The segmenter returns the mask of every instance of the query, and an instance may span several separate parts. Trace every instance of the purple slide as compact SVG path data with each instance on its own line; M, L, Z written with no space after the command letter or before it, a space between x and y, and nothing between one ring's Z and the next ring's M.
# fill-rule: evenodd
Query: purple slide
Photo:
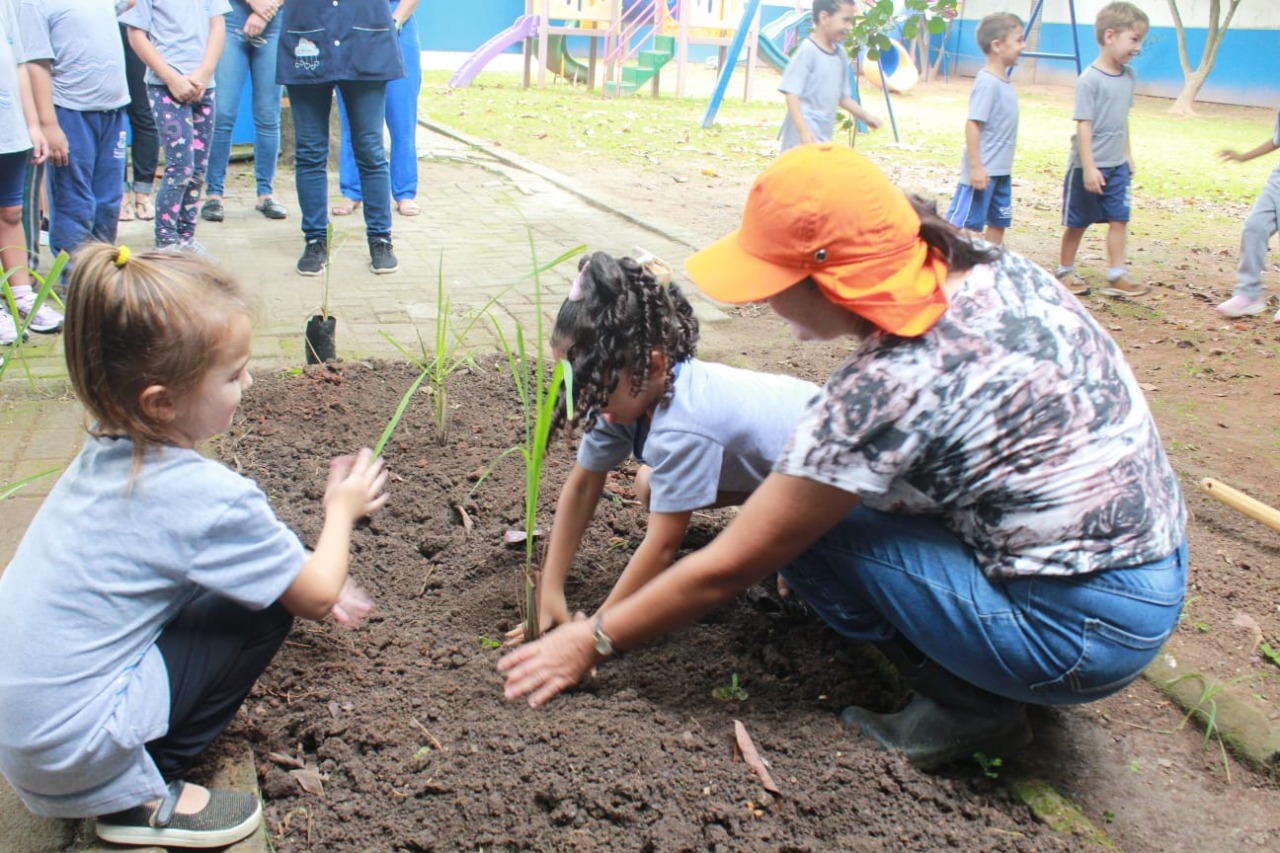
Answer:
M470 55L449 80L449 87L456 88L468 86L486 65L497 55L519 41L536 36L538 31L539 19L538 15L522 15L508 28L496 34Z

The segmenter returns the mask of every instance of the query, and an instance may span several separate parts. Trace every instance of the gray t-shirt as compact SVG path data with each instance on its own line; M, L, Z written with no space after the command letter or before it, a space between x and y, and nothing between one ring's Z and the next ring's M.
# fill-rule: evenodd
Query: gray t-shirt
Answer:
M692 359L680 365L669 404L659 406L645 429L645 424L616 425L600 421L581 440L576 461L589 471L608 472L632 456L652 467L650 509L654 512L683 512L713 505L718 492L752 492L768 474L805 407L820 391L815 384L789 376L759 373Z
M231 7L227 0L184 0L180 2L161 2L157 7L156 0L137 0L136 6L119 16L119 23L147 32L150 40L167 64L180 74L186 75L196 70L203 61L208 43L211 18L229 13ZM150 85L163 85L163 81L148 67L144 80ZM206 89L212 90L216 84L211 76Z
M1011 82L983 68L976 76L969 100L968 120L982 123L979 139L979 154L987 174L992 177L1011 175L1018 127L1018 101L1016 92ZM967 145L962 152L961 184L970 184L971 164Z
M192 450L168 448L149 456L131 487L132 443L126 439L89 439L39 509L0 581L0 623L6 627L5 649L0 659L0 770L32 811L44 815L73 818L112 812L164 795L165 785L144 745L167 732L170 706L168 672L155 641L184 605L208 590L256 610L276 602L297 576L305 557L298 538L276 518L263 492L251 481Z
M1118 166L1127 162L1127 145L1128 113L1133 104L1136 87L1136 74L1130 67L1124 66L1120 74L1110 75L1090 64L1076 81L1073 121L1092 121L1092 149L1095 165L1100 169ZM1080 167L1078 135L1073 133L1069 168Z
M18 76L18 64L25 62L25 55L22 46L16 11L12 0L0 0L0 154L14 153L32 148L32 144L23 108Z
M1185 513L1180 490L1136 380L1118 347L1083 305L1041 268L1007 251L996 263L975 267L954 295L947 313L921 337L908 339L879 332L869 336L830 378L819 401L802 418L774 470L856 493L871 509L935 517L971 548L981 569L993 582L1025 575L1074 575L1146 563L1171 555L1185 537Z
M796 95L800 98L802 115L817 142L827 142L833 139L837 111L842 100L851 96L849 59L840 46L833 52L824 51L810 38L806 38L799 45L789 60L778 87L779 92ZM781 150L785 151L800 144L798 132L788 113L784 119L780 132Z
M28 61L50 60L52 64L53 101L56 106L79 111L103 111L121 108L129 103L123 45L119 37L114 0L21 0L19 14L23 45Z

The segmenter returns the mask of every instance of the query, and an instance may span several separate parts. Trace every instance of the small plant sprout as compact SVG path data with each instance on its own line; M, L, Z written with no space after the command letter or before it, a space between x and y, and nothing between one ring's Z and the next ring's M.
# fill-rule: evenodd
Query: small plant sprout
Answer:
M374 458L381 456L386 444L403 417L412 398L428 375L424 368L401 398L395 411L383 430L381 435L373 449Z
M17 327L17 338L9 349L11 358L0 358L0 379L4 374L7 366L15 356L22 361L28 384L35 388L35 379L23 355L23 349L32 319L45 302L51 299L60 309L64 307L56 291L56 285L62 277L70 258L66 251L60 251L54 260L48 273L42 276L37 270L27 267L16 266L4 272L0 279L0 298L14 319ZM19 270L25 270L32 280L35 299L33 308L24 320L18 310L9 281L11 276Z
M748 692L740 685L738 675L735 673L731 675L730 685L713 688L712 695L714 699L727 702L736 701L742 702L747 700L749 696Z
M1265 642L1260 645L1259 650L1264 659L1277 666L1280 667L1280 650Z
M498 640L489 637L485 635L481 635L479 638L479 642L482 648L489 650L494 650L502 647L502 643Z
M973 756L974 760L978 764L986 778L993 779L999 778L1001 768L1003 764L1002 758L998 757L988 757L984 752L975 752Z
M17 493L26 486L46 477L58 474L62 471L62 467L54 467L38 473L25 477L7 485L0 487L0 501L7 499Z
M585 244L567 251L545 266L539 266L531 232L528 238L533 262L535 325L532 352L527 348L521 323L516 322L514 347L510 344L499 323L493 319L495 331L515 384L523 420L523 442L500 454L499 459L518 450L525 464L525 511L524 515L525 551L522 593L519 597L526 641L537 640L536 576L534 565L534 545L543 460L558 399L560 388L564 387L566 411L573 412L572 368L566 360L556 362L549 381L545 372L543 352L545 344L540 273L585 252Z

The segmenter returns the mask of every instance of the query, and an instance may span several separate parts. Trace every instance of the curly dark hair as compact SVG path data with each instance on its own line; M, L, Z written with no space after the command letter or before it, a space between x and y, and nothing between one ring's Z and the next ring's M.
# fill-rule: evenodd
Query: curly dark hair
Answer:
M631 392L639 393L646 385L655 349L665 354L668 363L662 401L671 397L676 364L695 356L700 329L692 307L676 284L660 285L646 268L630 257L616 258L602 251L583 256L579 262L581 298L565 300L559 311L549 342L558 357L566 358L572 366L574 387L574 410L570 422L582 421L585 432L595 427L597 412L604 407L618 384L620 370L631 369ZM563 427L567 418L562 400L553 423L553 430Z

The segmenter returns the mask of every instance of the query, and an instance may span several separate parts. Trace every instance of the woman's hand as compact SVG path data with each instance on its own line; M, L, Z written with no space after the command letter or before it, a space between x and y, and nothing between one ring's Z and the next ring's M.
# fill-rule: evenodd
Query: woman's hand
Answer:
M535 642L522 645L498 660L498 670L507 674L503 695L510 701L527 695L529 706L537 708L565 689L579 682L601 658L595 651L593 623L584 619L565 624Z
M252 10L253 13L268 21L277 14L282 4L281 0L247 0L248 4Z
M259 37L265 29L269 22L267 18L255 12L253 12L247 16L242 30L245 35L251 38Z

